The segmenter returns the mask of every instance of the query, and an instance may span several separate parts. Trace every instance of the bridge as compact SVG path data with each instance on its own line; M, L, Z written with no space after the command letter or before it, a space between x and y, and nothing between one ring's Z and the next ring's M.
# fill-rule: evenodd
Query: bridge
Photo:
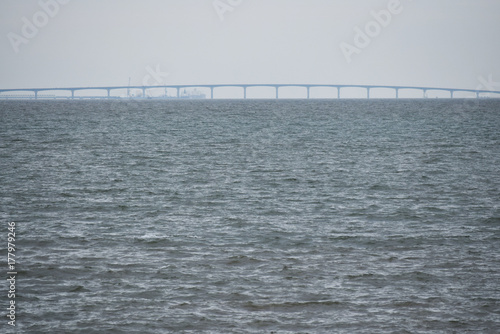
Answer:
M112 90L128 90L133 89L142 91L142 96L146 98L146 92L151 89L175 89L177 98L181 97L180 92L182 89L195 88L205 88L210 89L210 98L214 100L214 92L216 88L231 87L242 88L243 98L247 99L247 89L255 87L270 87L275 89L275 98L279 99L279 89L286 87L300 87L305 89L305 98L309 99L311 95L311 89L320 87L336 89L338 99L341 99L341 89L356 88L366 89L366 98L371 98L371 91L375 89L388 89L393 90L395 94L394 98L399 98L400 91L405 90L414 90L421 91L423 99L427 96L427 92L432 91L438 91L445 92L450 95L450 98L455 98L456 92L471 93L475 94L475 98L480 98L482 94L500 94L500 91L451 88L429 87L403 86L369 85L351 85L329 84L211 84L202 84L198 85L169 85L147 86L117 86L83 87L51 88L31 88L9 89L0 89L0 98L49 98L49 95L42 95L38 93L54 92L58 91L65 92L70 92L72 96L60 96L50 95L53 98L65 98L69 99L88 98L93 98L116 99L120 97L110 95ZM93 97L75 95L76 92L88 90L99 91L104 91L108 95ZM17 92L24 92L25 95L19 95L11 94ZM25 93L32 93L32 95L27 95Z

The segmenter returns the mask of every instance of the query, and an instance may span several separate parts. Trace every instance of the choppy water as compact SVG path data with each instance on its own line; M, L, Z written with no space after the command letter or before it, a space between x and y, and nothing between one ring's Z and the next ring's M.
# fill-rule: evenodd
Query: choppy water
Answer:
M81 102L0 102L0 167L2 236L7 239L7 221L17 222L17 333L488 333L498 333L500 326L500 101L489 100L247 101ZM4 315L1 326L13 333ZM1 305L7 305L5 284Z

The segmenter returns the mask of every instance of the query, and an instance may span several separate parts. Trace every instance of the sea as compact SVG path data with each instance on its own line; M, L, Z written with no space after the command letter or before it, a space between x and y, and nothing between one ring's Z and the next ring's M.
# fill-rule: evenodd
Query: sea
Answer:
M0 101L0 235L3 278L8 278L7 257L15 255L15 297L7 297L13 283L6 280L0 287L1 333L399 333L500 333L500 99L483 99L238 100ZM15 223L15 247L8 250L9 223ZM11 301L15 302L15 323L9 318Z

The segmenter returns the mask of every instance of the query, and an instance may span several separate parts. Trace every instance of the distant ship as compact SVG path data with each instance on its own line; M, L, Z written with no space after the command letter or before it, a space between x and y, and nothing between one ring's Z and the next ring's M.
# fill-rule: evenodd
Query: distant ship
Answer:
M191 91L187 91L185 88L180 95L179 98L182 99L205 99L206 97L206 95L200 91L196 89L195 89ZM173 98L167 96L166 92L165 94L165 97L169 98ZM174 98L176 98L177 97L172 97Z
M129 96L122 96L122 98L139 99L205 99L207 95L196 89L190 90L185 89L180 92L178 97L176 88L175 91L175 95L168 95L166 88L163 95L153 95L149 93L142 97L142 91L140 90L128 92Z

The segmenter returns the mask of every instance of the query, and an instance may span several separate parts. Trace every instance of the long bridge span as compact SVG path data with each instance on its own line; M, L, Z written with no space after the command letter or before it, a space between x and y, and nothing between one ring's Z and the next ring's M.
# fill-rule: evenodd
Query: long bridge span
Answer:
M254 87L271 87L275 89L275 95L277 100L279 97L279 89L286 87L300 87L306 90L306 94L305 98L309 99L311 95L311 89L319 87L330 88L335 88L337 93L337 98L341 99L341 93L342 89L351 88L360 88L366 90L366 98L371 98L371 91L374 89L389 89L394 91L394 97L399 99L400 91L405 90L414 90L421 91L423 99L427 96L427 92L432 91L439 91L448 93L450 98L454 98L457 92L474 93L476 98L480 98L482 94L500 94L500 91L453 88L430 87L408 86L368 85L352 85L330 84L201 84L187 85L183 85L168 85L146 86L114 86L84 87L48 88L29 88L7 89L0 89L0 98L14 98L18 96L25 98L51 98L46 95L44 96L40 93L55 92L70 92L72 96L66 96L62 98L72 99L79 98L88 98L90 97L74 95L76 92L85 91L103 91L108 94L97 98L118 98L120 97L110 95L112 90L142 90L142 97L146 97L146 92L151 89L175 89L177 98L180 98L180 93L182 89L195 88L205 88L210 89L210 98L214 100L214 92L216 88L231 87L237 87L243 90L243 98L247 99L247 89ZM21 93L19 92L30 93L33 95L12 95L12 93ZM50 97L56 98L55 94Z

